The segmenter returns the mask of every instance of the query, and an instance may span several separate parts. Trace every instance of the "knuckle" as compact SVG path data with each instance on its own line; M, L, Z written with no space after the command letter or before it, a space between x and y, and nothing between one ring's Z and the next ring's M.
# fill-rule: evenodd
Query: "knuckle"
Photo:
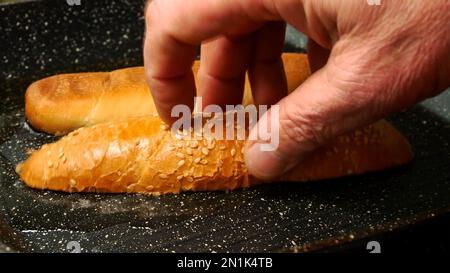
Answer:
M325 85L332 89L337 98L340 98L342 105L355 112L362 111L366 112L371 111L383 105L388 98L387 77L385 71L367 68L366 65L362 65L349 57L344 61L333 59L326 71L326 81Z
M364 69L358 69L358 65L351 62L340 62L336 60L331 62L326 75L327 85L332 87L339 91L342 96L349 99L354 100L357 102L364 102L369 99L371 99L374 92L371 92L370 87L370 79L365 75L368 70Z
M294 107L285 107L284 113L280 113L281 120L280 121L281 127L284 130L281 132L280 138L287 138L286 140L293 142L296 147L310 151L325 144L328 138L327 130L318 113L311 112L309 113L303 110L297 109Z

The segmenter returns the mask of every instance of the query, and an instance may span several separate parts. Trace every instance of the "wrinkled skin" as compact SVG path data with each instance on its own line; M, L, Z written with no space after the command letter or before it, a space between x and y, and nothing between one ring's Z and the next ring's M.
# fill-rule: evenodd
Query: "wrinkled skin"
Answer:
M270 152L262 152L258 141L248 141L246 152L246 163L251 173L257 177L269 179L280 175L300 160L308 153L335 136L375 121L393 112L400 111L426 98L440 93L450 85L450 1L444 0L423 1L381 0L381 6L372 6L362 0L155 0L148 3L146 11L146 35L144 49L146 76L160 115L164 121L171 123L170 111L173 105L182 103L192 107L195 90L193 77L190 67L195 57L195 47L201 44L201 66L198 76L201 82L204 106L210 104L237 104L241 100L245 70L249 71L255 103L272 105L276 103L280 104L280 144L277 150ZM315 73L292 93L286 97L286 82L280 57L284 39L285 21L310 37L308 52L312 69ZM259 122L267 122L264 117Z

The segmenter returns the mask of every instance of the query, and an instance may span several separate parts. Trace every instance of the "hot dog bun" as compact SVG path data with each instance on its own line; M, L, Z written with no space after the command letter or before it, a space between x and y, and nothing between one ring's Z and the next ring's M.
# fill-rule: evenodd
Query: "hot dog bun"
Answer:
M109 72L66 74L53 76L33 83L26 92L26 113L28 120L36 129L53 134L64 134L84 126L54 143L45 145L17 167L17 171L28 186L35 188L74 192L126 192L155 194L205 190L228 190L266 183L249 175L244 163L242 151L244 141L216 140L212 142L204 139L190 141L177 139L165 127L157 115L153 101L144 79L143 67L134 67ZM308 181L381 170L409 162L412 158L411 149L406 139L386 121L380 121L372 125L337 138L326 146L319 149L287 173L276 180L280 181ZM305 80L310 73L306 54L283 54L289 92L293 90ZM252 104L251 90L247 79L243 104ZM200 65L196 61L193 68L195 73Z
M119 121L110 122L79 129L71 133L54 143L45 145L39 150L35 152L23 163L17 166L16 170L27 185L33 188L72 192L124 192L156 194L192 191L232 190L237 188L246 187L269 182L256 179L249 175L245 166L243 155L244 140L209 140L205 138L198 140L185 140L177 138L163 123L157 116L147 116ZM337 138L326 146L317 150L277 181L308 181L342 176L380 170L407 163L412 159L412 153L408 142L401 134L385 121L380 121L365 128Z
M131 67L108 72L83 73L61 74L42 79L31 84L26 91L25 100L25 111L28 122L37 130L56 135L63 135L78 128L115 120L131 117L137 117L149 115L156 113L156 109L150 92L145 81L143 67ZM288 84L288 91L292 91L304 81L310 74L308 60L306 54L284 53L283 58ZM247 78L245 88L243 104L252 104L252 99L250 85ZM196 61L193 66L194 75L198 70L200 62Z

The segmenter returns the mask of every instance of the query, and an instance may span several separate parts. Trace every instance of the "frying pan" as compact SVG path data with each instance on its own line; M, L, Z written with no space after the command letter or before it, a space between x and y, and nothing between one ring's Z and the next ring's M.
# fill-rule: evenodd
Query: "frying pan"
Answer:
M382 172L310 183L282 183L226 193L220 192L186 193L156 197L140 195L108 194L70 194L29 189L21 183L14 171L15 164L26 158L26 150L53 141L55 137L33 131L26 124L24 114L24 90L33 81L55 73L69 72L109 70L127 66L142 65L143 1L81 1L81 5L69 6L66 1L47 1L0 5L0 250L5 251L69 252L76 243L82 252L175 252L288 252L318 250L354 240L364 240L374 235L403 227L450 212L450 96L449 91L390 118L391 122L409 138L415 153L415 159L410 165ZM302 51L306 40L289 29L285 49L289 51Z

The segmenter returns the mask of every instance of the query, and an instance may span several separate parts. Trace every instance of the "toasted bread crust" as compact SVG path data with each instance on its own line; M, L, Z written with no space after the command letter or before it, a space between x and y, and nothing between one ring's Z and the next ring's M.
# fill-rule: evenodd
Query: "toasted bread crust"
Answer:
M187 191L230 190L270 182L256 179L248 174L243 157L244 140L215 140L213 144L206 139L188 141L175 138L165 127L157 115L153 101L144 79L143 67L135 67L106 72L56 75L33 83L26 92L26 115L29 121L36 129L49 133L61 135L73 131L55 143L45 145L16 168L23 182L33 188L72 192L124 192L157 194ZM385 121L380 121L372 125L337 138L318 150L276 181L306 181L330 178L381 170L409 162L413 155L407 140L394 128ZM306 54L282 54L290 93L310 75ZM243 104L253 103L248 79L245 85ZM195 62L193 69L196 74L199 64Z
M165 129L162 121L155 115L121 121L110 122L79 129L73 132L54 143L45 145L17 167L17 171L28 186L35 188L72 192L120 192L157 194L196 191L231 190L268 182L254 178L248 174L243 155L244 140L185 140L176 138L169 130ZM412 159L412 152L406 139L385 121L380 121L365 128L340 137L316 151L277 181L306 181L337 177L379 170L407 163Z
M145 80L143 67L130 67L109 72L77 73L56 75L39 80L30 85L26 91L25 100L25 111L28 122L37 130L56 135L63 135L81 127L88 126L104 122L132 117L137 117L155 114L156 110L152 97ZM306 54L286 53L282 56L284 63L289 92L293 90L303 82L310 74L308 60ZM253 103L249 80L246 79L243 103L247 105ZM196 61L193 66L193 73L197 74L200 63Z

